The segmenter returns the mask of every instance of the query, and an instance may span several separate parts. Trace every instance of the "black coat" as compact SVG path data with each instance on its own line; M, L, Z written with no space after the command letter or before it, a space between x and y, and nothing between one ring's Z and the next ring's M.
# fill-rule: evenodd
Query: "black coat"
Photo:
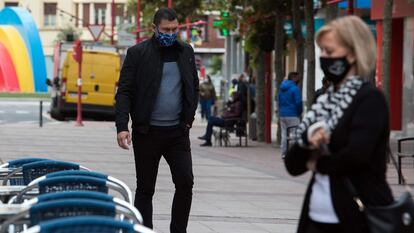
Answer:
M132 123L132 128L142 133L148 132L150 119L160 86L162 78L163 64L161 54L161 47L154 37L128 49L126 57L121 70L118 88L116 96L116 126L118 132L124 131L128 131L128 127L129 115L131 115ZM177 63L181 74L183 89L183 109L181 115L180 123L183 128L187 130L187 125L191 126L194 120L195 112L198 104L199 88L199 81L195 63L194 51L190 45L180 42L176 42L177 49L179 50Z
M344 176L349 178L359 193L363 202L369 205L387 205L393 202L392 193L386 181L386 156L388 148L389 132L389 125L388 108L383 94L370 84L364 83L360 90L344 113L331 135L329 148L333 155L320 157L317 161L316 168L319 173L329 175L331 187L331 195L334 208L340 221L344 228L344 232L354 233L367 232L364 216L358 209L343 181ZM306 163L312 153L316 152L295 145L288 151L285 161L286 168L291 175L301 175L307 171ZM312 176L305 198L298 229L298 233L306 232L308 221L309 203L314 176Z

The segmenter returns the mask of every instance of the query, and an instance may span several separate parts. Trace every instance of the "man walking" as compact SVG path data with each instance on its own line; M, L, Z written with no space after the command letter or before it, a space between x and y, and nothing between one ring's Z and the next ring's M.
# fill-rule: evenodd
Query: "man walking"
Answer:
M133 145L135 161L137 186L135 197L135 205L142 214L145 226L153 228L152 216L153 212L152 201L155 188L158 169L161 156L165 158L171 170L175 191L172 207L172 214L170 228L170 233L186 233L192 198L193 178L189 133L198 103L198 80L193 49L190 45L177 41L178 25L177 14L173 9L161 8L156 12L153 22L154 34L152 38L129 48L121 71L118 90L116 96L116 124L118 145L124 149L128 149L132 141ZM129 114L131 115L132 123L132 140L128 129Z
M303 109L301 92L298 86L300 79L300 75L296 72L292 72L288 74L288 79L283 81L282 81L278 95L279 115L280 119L281 133L281 144L282 160L285 156L288 148L287 147L287 128L292 126L296 126L300 124L300 119Z

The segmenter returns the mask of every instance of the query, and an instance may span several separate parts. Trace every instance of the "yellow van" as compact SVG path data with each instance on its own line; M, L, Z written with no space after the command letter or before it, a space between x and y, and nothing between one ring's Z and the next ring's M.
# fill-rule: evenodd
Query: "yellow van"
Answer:
M82 71L82 111L86 116L93 117L101 117L106 116L113 117L115 114L115 95L117 87L121 64L121 59L119 54L115 52L103 51L93 51L83 50ZM78 96L78 88L77 84L78 74L78 63L72 58L73 51L67 51L65 59L61 68L61 76L58 81L52 85L57 93L52 100L51 113L52 117L59 120L63 120L68 116L72 117L76 115Z

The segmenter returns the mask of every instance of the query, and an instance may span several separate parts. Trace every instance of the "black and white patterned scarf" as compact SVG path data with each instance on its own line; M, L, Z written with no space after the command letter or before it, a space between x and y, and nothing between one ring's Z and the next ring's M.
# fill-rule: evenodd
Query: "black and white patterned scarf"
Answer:
M299 145L306 148L308 147L304 141L302 137L303 133L307 132L308 128L314 124L318 122L324 122L327 127L329 133L333 131L342 117L345 111L349 106L352 103L353 99L358 92L364 82L361 78L355 77L345 81L341 86L339 90L335 92L332 85L328 88L327 93L321 95L311 107L311 109L305 115L302 121L299 125L296 131L296 138Z

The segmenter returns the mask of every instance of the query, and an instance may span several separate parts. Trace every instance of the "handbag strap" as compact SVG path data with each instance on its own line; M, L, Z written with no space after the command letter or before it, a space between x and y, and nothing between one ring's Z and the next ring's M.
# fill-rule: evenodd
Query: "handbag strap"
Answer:
M344 177L343 180L346 187L351 194L353 198L353 200L358 206L358 208L360 212L364 212L365 208L366 208L360 197L357 192L355 187L352 183L349 178Z
M354 201L358 206L360 212L362 212L365 210L365 206L360 197L355 187L352 183L349 178L343 177L343 180L346 187L352 196ZM331 155L331 151L329 149L328 145L324 143L323 142L320 146L320 151L322 156L329 156Z
M359 211L363 212L365 209L366 208L359 195L355 187L349 178L343 177L344 183L346 187L353 197L354 202L358 205ZM403 185L404 185L407 192L411 193L412 190L406 182L405 178L402 173L403 172L400 172L398 165L395 158L392 153L391 149L390 149L389 145L387 145L387 149L388 155L396 169L400 174Z

